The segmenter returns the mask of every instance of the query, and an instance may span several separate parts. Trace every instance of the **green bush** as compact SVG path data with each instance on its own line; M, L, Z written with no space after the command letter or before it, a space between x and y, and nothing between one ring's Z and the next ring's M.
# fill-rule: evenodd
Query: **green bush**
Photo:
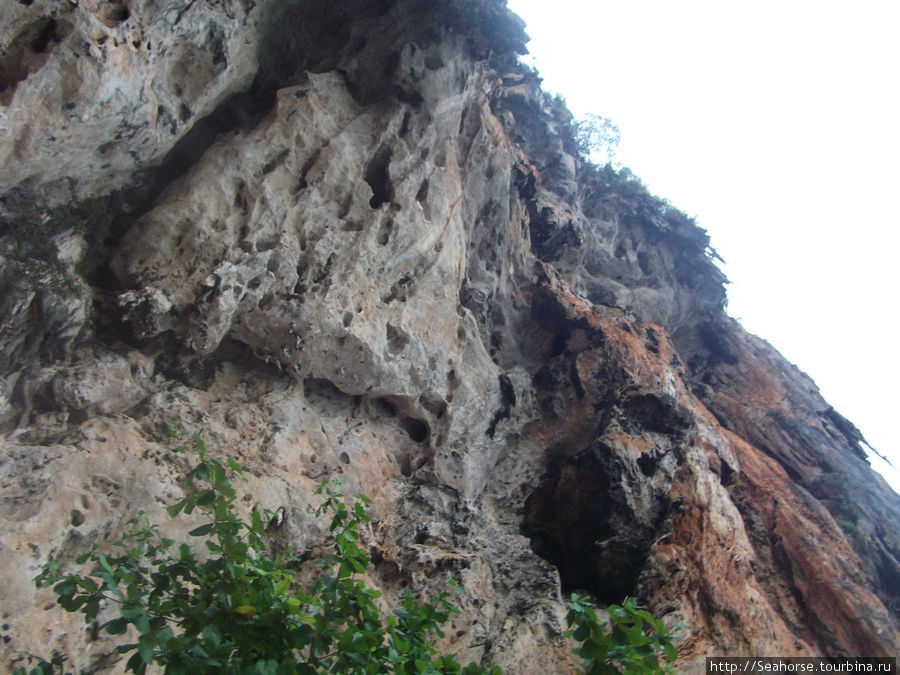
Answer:
M75 561L78 565L92 564L87 574L63 573L61 561L48 562L38 580L42 584L52 584L60 605L69 612L82 612L87 623L96 619L103 606L112 605L118 615L99 626L106 633L123 636L130 628L137 639L117 647L119 653L128 654L127 670L142 674L150 664L159 664L168 673L415 673L500 673L496 667L462 666L451 656L438 656L431 640L456 609L443 593L419 604L407 590L402 599L402 608L384 619L374 601L381 595L356 576L366 570L371 560L359 543L359 528L369 520L364 507L370 501L360 494L351 508L345 504L336 482L322 484L316 492L325 498L316 515L330 514L334 551L319 562L323 570L309 589L301 587L289 566L299 562L294 556L266 556L265 530L272 513L252 513L249 524L235 514L236 495L224 464L207 456L204 441L196 435L191 440L201 460L183 480L188 495L167 509L171 517L197 510L207 515L206 522L188 533L202 542L209 555L201 559L190 546L162 537L141 513L109 554L95 548ZM52 665L44 661L32 673L52 672ZM229 459L226 466L243 478L240 465Z
M256 674L333 673L452 673L500 675L500 668L471 663L463 667L451 656L438 654L431 642L452 614L458 612L444 591L422 604L407 589L401 599L402 607L385 618L374 601L381 595L359 578L372 562L360 543L360 528L370 520L364 507L371 502L362 494L348 507L336 481L322 483L316 493L324 498L316 516L329 514L334 550L318 562L321 571L308 589L301 586L293 569L301 563L295 555L268 556L265 533L272 512L252 512L249 524L235 514L236 494L228 474L244 477L240 466L230 458L224 464L208 456L203 439L198 434L189 439L200 459L183 481L187 495L168 508L171 518L197 511L206 515L205 522L189 532L208 553L200 558L194 548L163 537L142 513L130 522L125 534L104 553L96 546L73 562L87 573L64 571L69 563L52 559L37 578L39 585L52 585L60 604L66 611L82 613L87 624L110 608L114 616L100 625L99 630L131 640L117 647L117 652L128 655L127 670L143 674L152 663L162 667L166 673L252 673ZM574 596L569 604L569 623L582 646L576 650L589 673L618 672L605 664L620 663L627 670L635 664L658 664L655 651L663 648L671 661L676 657L662 624L631 602L609 608L614 625L608 635L588 600ZM31 675L62 672L65 658L58 655L50 662L39 660ZM644 622L657 632L646 637L643 632Z
M670 664L676 660L677 654L671 634L662 621L658 620L631 598L626 598L622 605L610 605L608 609L610 620L606 622L599 619L594 606L588 598L572 594L568 606L567 622L570 628L569 634L583 645L574 651L581 659L585 672L592 675L658 673L665 672L659 658L662 652Z

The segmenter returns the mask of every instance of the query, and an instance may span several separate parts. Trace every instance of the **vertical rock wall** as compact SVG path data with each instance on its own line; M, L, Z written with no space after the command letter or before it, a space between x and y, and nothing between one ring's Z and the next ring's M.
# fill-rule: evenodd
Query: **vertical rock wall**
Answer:
M670 622L677 615L691 627L680 646L684 668L698 667L705 654L897 654L900 500L865 464L856 429L823 401L810 380L724 314L724 286L702 229L621 176L584 167L567 134L565 117L514 58L524 42L521 24L498 1L418 2L59 2L36 0L5 5L0 21L3 287L0 492L3 662L60 648L87 669L115 668L111 642L52 607L52 594L30 584L43 562L115 534L141 508L162 523L188 461L171 453L164 429L176 419L249 468L242 504L286 509L279 544L310 551L327 537L312 515L314 485L330 475L373 498L374 523L365 540L377 562L369 578L392 601L403 587L436 589L451 570L467 589L445 645L466 660L494 660L510 672L561 672L572 668L560 594L581 588L607 603L635 594Z

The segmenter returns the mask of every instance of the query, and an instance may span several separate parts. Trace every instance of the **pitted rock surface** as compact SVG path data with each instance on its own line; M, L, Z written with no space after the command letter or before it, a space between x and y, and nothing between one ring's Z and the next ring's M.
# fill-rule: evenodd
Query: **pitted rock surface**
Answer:
M315 519L315 486L329 476L372 498L372 527L363 536L375 562L367 577L390 609L405 586L420 594L443 588L449 570L466 589L442 646L464 661L494 661L510 673L571 672L577 665L565 633L565 595L586 590L604 604L635 595L666 621L687 623L677 669L702 673L706 655L895 655L900 649L900 498L867 466L856 428L823 400L811 380L724 313L724 281L705 231L622 174L590 168L577 156L563 112L516 59L525 41L522 25L498 0L291 2L109 2L37 0L5 4L0 15L0 244L0 348L0 490L3 665L11 668L30 654L67 653L76 669L122 671L112 641L54 606L52 593L31 584L43 562L115 536L140 509L178 538L193 526L165 518L189 464L165 431L177 419L191 432L202 430L210 449L245 464L250 480L240 486L242 508L284 509L285 518L272 546L313 553L327 542L327 528Z

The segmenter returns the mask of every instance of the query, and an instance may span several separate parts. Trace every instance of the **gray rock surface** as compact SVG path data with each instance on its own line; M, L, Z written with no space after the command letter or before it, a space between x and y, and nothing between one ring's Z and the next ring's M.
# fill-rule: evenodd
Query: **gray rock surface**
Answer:
M120 669L112 643L54 606L51 592L30 583L44 562L117 534L139 509L168 526L163 507L177 498L188 463L164 432L176 420L249 471L240 504L285 510L277 544L311 552L328 538L313 515L317 482L332 476L373 498L373 524L364 541L377 562L367 578L392 603L405 585L422 592L442 588L448 570L467 588L444 645L464 660L495 661L511 673L568 672L576 666L564 630L563 593L586 589L606 604L634 594L670 623L677 614L691 627L680 646L682 670L700 670L707 654L897 654L900 501L860 457L858 431L824 402L809 379L723 314L724 284L704 231L625 175L591 169L576 155L563 112L515 61L524 41L521 24L496 0L345 2L36 2L4 4L0 18L0 228L1 351L0 572L4 579L0 657L6 666L58 648L88 670Z

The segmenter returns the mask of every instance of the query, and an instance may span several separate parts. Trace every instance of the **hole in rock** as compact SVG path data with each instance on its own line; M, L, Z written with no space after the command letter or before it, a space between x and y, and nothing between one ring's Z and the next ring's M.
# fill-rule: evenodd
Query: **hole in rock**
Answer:
M130 9L123 3L107 3L101 10L99 14L100 22L109 27L112 27L125 21L130 17Z
M425 442L428 438L430 431L428 425L423 421L410 417L404 417L401 421L401 425L412 441L419 443Z
M427 200L428 198L429 182L426 178L421 184L415 198L422 208L426 220L431 220L431 209Z
M51 41L58 40L57 33L57 23L55 19L49 19L37 32L31 41L29 46L34 53L44 53L47 49Z
M641 524L630 510L624 493L609 469L610 458L601 456L604 451L601 447L597 452L586 450L570 458L554 460L535 491L526 500L522 533L530 539L532 550L558 568L563 592L588 592L604 604L616 603L635 593L637 581L653 540L653 530Z
M637 257L639 266L643 274L648 276L652 274L652 267L650 255L645 251L639 251Z
M430 70L437 70L443 67L444 65L443 61L440 54L428 54L425 58L424 63L425 67Z
M390 148L381 147L367 164L364 177L374 194L369 203L372 208L376 209L391 200L393 192L389 173L389 167L392 154Z
M422 96L416 92L409 92L400 87L395 87L395 94L399 102L408 105L414 109L419 111L424 100Z
M354 400L352 396L343 392L329 380L316 378L308 378L303 381L304 398L313 408L319 411L328 411L345 410L351 408Z
M403 116L401 125L397 135L401 138L404 138L408 133L411 114L408 110Z
M405 348L409 341L409 337L402 329L398 329L389 322L386 326L386 335L387 345L390 352L395 354L400 352Z
M509 419L511 411L516 402L516 394L512 383L508 376L501 374L498 378L501 397L501 407L496 411L491 423L485 433L492 438L495 436L497 425L504 419Z
M423 180L417 193L415 198L418 202L423 203L427 200L429 187L429 182L426 178L425 180Z
M372 414L377 417L390 417L392 418L397 416L397 410L393 403L386 399L382 398L373 398L368 401L368 405Z
M657 458L650 454L642 454L637 460L637 464L641 471L645 476L650 477L655 473L658 462Z
M437 419L441 419L446 412L448 406L446 400L424 394L419 397L419 401L422 406Z
M380 227L377 239L379 244L383 246L388 244L393 226L393 222L391 219L387 219Z
M274 295L271 293L265 293L259 301L257 307L261 310L265 310L269 308L273 304L274 300Z
M688 414L675 399L667 394L647 394L634 394L625 400L622 406L625 415L642 429L665 434L676 435L689 427L691 421Z
M63 41L72 30L72 26L69 22L56 20L50 17L44 17L24 27L17 35L11 38L0 54L0 105L8 105L18 84L43 67L54 45Z

